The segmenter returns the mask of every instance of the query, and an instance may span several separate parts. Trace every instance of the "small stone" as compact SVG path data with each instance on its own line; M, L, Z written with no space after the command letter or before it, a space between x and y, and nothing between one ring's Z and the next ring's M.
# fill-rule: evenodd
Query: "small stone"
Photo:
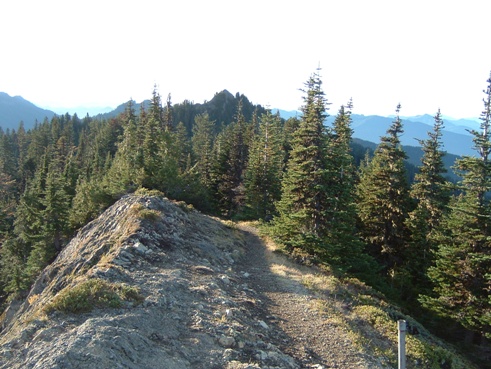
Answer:
M267 359L268 358L268 354L265 352L261 350L260 349L256 355L256 358L259 360L263 361Z
M123 249L120 253L120 257L128 260L129 261L133 260L134 258L134 256L133 255L129 253L124 250Z
M206 274L210 275L214 273L214 270L211 268L207 266L201 265L196 266L192 267L192 270L201 274Z
M233 356L234 352L234 350L229 348L228 348L224 350L223 355L224 359L228 360L229 359Z
M259 320L259 325L263 328L265 329L269 329L269 327L265 322L261 320L260 322Z
M250 277L250 274L247 272L243 272L243 277L246 278Z
M137 242L133 245L133 246L136 252L143 255L144 254L149 250L149 249L142 244L143 243Z
M230 280L228 276L224 275L222 277L221 275L221 279L226 285L230 284Z
M113 264L123 267L128 267L132 264L131 263L123 260L117 259L116 258L112 260Z
M229 348L235 346L235 340L233 337L227 336L222 335L219 339L218 342L222 347Z

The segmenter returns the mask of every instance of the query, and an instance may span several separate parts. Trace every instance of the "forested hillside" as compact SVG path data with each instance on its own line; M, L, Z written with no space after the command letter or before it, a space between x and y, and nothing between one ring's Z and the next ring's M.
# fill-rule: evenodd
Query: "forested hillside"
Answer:
M59 253L78 229L94 218L123 195L141 188L160 190L172 199L185 201L201 211L231 219L263 219L265 231L284 246L285 251L304 261L329 264L343 274L360 278L407 308L410 313L427 320L435 331L446 338L468 345L468 351L475 350L484 358L485 339L491 336L491 302L489 298L491 259L490 197L491 177L490 151L491 79L485 93L481 130L472 132L474 145L480 157L464 157L455 163L461 179L456 185L447 182L441 140L444 123L438 110L435 115L433 131L421 143L423 155L418 173L409 173L400 139L405 127L398 106L393 122L371 155L352 143L351 101L337 111L331 128L324 125L329 103L323 91L320 75L316 72L306 81L301 117L284 120L259 105L254 105L244 96L223 91L204 104L185 102L173 105L170 96L164 101L155 89L149 103L136 106L130 101L116 117L95 119L66 115L47 119L27 132L21 124L18 129L0 132L0 297L4 301L27 290L38 275Z

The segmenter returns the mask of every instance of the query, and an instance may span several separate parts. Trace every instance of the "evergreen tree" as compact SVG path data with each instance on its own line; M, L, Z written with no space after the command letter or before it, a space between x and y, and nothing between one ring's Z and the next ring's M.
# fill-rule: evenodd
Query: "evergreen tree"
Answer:
M192 146L192 151L195 163L194 170L197 173L201 183L207 188L211 188L211 172L213 157L212 152L213 150L215 122L210 119L207 113L195 116L195 123L193 127Z
M174 132L172 136L173 140L173 145L176 149L176 155L178 164L179 172L182 174L189 170L191 166L191 143L189 137L188 137L186 128L182 122L179 122L176 127Z
M77 183L76 189L76 193L72 201L72 206L69 213L69 221L70 229L74 230L85 225L90 221L94 219L104 211L108 207L114 203L120 195L124 192L121 187L114 187L111 174L106 175L97 173L88 178L84 178L80 177Z
M232 149L233 125L228 125L217 136L213 148L213 156L210 176L211 190L214 206L220 214L230 218L233 215L235 190L239 184L236 179L235 173L231 164L230 157L230 153Z
M16 191L15 180L8 175L0 171L0 245L6 235L11 229L13 225L14 216L14 212L17 205L16 198Z
M68 216L70 205L70 199L66 192L66 183L63 176L64 166L64 138L60 137L56 146L47 149L43 165L40 169L38 186L33 188L39 192L28 193L24 198L24 204L27 216L34 216L32 224L24 224L30 220L20 217L16 218L16 232L24 243L32 246L26 264L26 274L28 279L32 281L54 258L65 245L69 231L68 222ZM18 231L23 229L30 231L24 235ZM31 203L26 202L28 198Z
M281 121L278 115L272 115L269 110L267 113L262 115L259 125L257 135L251 146L248 165L245 174L246 203L248 215L255 219L259 218L264 219L271 217L275 212L275 204L279 199L281 195L281 181L283 165L283 153L281 145Z
M18 178L18 149L17 145L15 141L15 132L11 132L8 128L5 133L0 130L0 172L13 178Z
M287 170L283 178L281 199L277 204L278 215L275 219L273 224L272 233L289 249L296 247L312 253L322 253L323 241L326 234L326 204L327 190L325 181L326 177L326 130L323 122L327 116L326 109L327 102L325 98L319 73L318 71L307 80L302 112L302 117L298 129L294 131L291 143L292 148L287 166Z
M491 76L485 91L484 110L481 116L481 131L472 131L474 146L478 156L465 156L457 161L455 167L462 178L460 185L461 193L450 202L450 212L444 216L433 238L438 244L435 263L429 270L428 274L434 285L434 294L420 298L424 305L444 316L454 319L469 329L491 337L491 301L489 297L489 291L491 284L491 224L489 220L491 216L490 196L491 184L491 164L489 156L491 148L490 136L491 102Z
M17 292L29 289L31 281L26 277L25 268L27 259L31 250L30 247L17 238L9 237L2 242L2 246L0 249L0 293L2 291L8 294L13 294Z
M400 105L397 106L395 119L387 131L387 135L382 137L380 143L376 149L373 157L361 170L359 183L357 187L357 206L360 223L360 234L362 238L369 246L369 251L386 269L393 276L399 271L397 267L401 265L404 261L405 248L407 235L407 228L405 223L410 207L409 189L404 162L406 155L401 146L399 137L403 132L402 122L399 117Z
M23 122L21 122L17 131L18 158L18 194L22 193L25 189L26 181L30 175L26 167L28 144L28 136L25 130Z
M169 132L173 130L173 109L171 99L171 95L169 92L166 102L166 108L164 109L163 116L163 120L164 130Z
M122 193L134 189L143 185L144 179L144 158L143 135L139 126L139 122L135 114L131 99L126 106L125 111L122 117L124 130L122 139L118 144L118 148L112 166L107 174L112 182L115 194Z
M421 292L429 286L427 271L433 262L433 253L436 247L431 239L434 232L438 226L450 199L450 187L444 176L446 170L443 160L445 152L441 150L442 145L441 141L444 125L439 109L434 118L435 121L432 132L428 132L428 140L418 140L423 150L422 164L415 176L415 180L411 188L410 195L417 203L416 207L410 214L407 222L411 236L406 259L407 267L412 279L412 289Z
M247 142L248 125L242 112L242 100L239 98L235 121L223 130L216 140L214 149L215 155L212 179L212 187L220 213L230 218L240 212L245 202L245 191L243 182L244 178L244 172L247 165L249 149Z
M365 270L369 261L363 253L363 244L357 235L356 224L355 186L357 179L356 171L350 145L352 138L351 117L352 103L351 101L345 106L341 107L328 134L326 157L326 167L325 184L327 193L326 198L326 256L330 262L346 270L361 272Z
M34 178L28 185L21 197L15 213L14 228L14 238L8 242L9 246L4 256L13 262L15 261L22 264L13 266L11 270L12 276L12 280L6 276L5 283L10 286L12 292L14 292L14 286L21 289L28 288L37 274L38 270L33 270L26 266L32 254L35 261L33 252L34 248L42 249L45 244L44 242L47 236L46 229L46 224L44 219L45 203L44 199L46 192L47 181L49 162L49 153L47 149L43 156L42 163L36 172ZM17 274L18 271L22 271L22 274Z
M145 135L142 143L145 175L143 186L150 188L156 188L159 184L158 174L162 164L162 155L164 154L163 119L163 111L160 96L155 88L154 90L149 112L144 121L140 122L143 126L144 133Z

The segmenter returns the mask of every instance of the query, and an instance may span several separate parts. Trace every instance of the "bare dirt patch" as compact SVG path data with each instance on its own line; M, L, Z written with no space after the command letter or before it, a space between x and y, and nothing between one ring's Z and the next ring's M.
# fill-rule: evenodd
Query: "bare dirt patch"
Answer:
M342 369L371 368L385 368L382 364L369 357L357 343L353 342L346 327L324 307L330 304L339 304L334 300L330 301L306 287L321 276L316 276L315 268L303 266L295 263L279 253L274 252L275 246L264 241L259 237L255 228L243 223L239 228L245 232L246 238L246 253L240 266L249 276L249 285L260 294L260 298L264 300L262 306L267 323L280 332L278 345L283 351L296 359L304 368L338 368Z

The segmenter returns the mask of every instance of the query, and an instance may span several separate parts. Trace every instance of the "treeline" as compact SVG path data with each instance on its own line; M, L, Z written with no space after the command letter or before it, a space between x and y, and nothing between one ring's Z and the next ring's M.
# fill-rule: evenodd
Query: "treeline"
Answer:
M156 89L148 105L136 106L130 101L118 117L106 119L79 118L68 114L38 123L30 132L23 129L0 131L0 294L3 300L27 290L41 270L56 257L76 231L125 194L143 188L158 190L170 198L184 201L207 213L235 219L262 219L269 233L291 253L329 264L341 272L356 276L380 289L418 312L428 311L482 337L490 336L491 302L488 295L491 283L490 161L490 125L491 79L486 91L480 131L472 131L477 157L464 157L456 162L455 169L463 180L453 185L445 179L441 138L444 125L438 110L433 129L426 140L419 141L424 154L418 173L409 175L399 137L404 132L398 105L395 119L373 153L366 155L352 145L351 102L340 108L331 127L324 126L329 104L324 95L321 79L317 71L306 81L301 117L285 120L258 105L251 104L245 96L221 93L203 105L188 102L172 105L170 95L164 103Z

